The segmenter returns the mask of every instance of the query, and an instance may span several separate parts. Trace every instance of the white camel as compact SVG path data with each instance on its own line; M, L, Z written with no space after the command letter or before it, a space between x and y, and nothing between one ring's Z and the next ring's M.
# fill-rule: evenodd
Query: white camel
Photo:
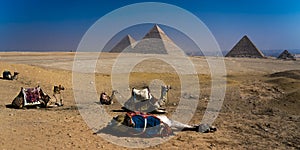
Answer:
M162 86L161 87L161 95L159 100L154 104L158 109L161 108L167 104L168 104L168 92L171 88L171 86L169 85L164 85Z
M123 108L128 110L135 111L149 112L150 111L164 112L162 106L165 106L168 102L168 97L167 99L168 92L171 88L171 86L167 86L163 85L165 86L161 86L161 96L159 99L154 97L150 92L150 89L147 87L142 88L144 89L139 90L135 88L132 89L132 94L131 98L124 103L124 107Z

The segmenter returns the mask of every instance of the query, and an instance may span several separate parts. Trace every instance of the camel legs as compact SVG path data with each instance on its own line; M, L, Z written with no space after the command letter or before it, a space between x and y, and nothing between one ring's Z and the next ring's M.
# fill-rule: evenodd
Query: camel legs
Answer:
M60 106L63 106L64 105L63 100L63 98L61 94L53 94L54 97L56 101L54 102Z

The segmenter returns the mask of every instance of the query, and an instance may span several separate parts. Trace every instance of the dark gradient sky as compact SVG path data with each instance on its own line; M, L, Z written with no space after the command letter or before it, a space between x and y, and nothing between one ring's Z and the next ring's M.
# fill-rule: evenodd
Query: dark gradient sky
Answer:
M0 50L75 50L81 38L93 23L106 14L118 8L129 4L147 1L129 0L131 1L119 0L110 1L106 0L95 0L91 1L75 0L67 0L63 1L55 0L0 0ZM231 0L220 0L194 1L188 0L184 1L172 0L157 1L176 5L191 12L204 22L214 35L219 43L222 50L229 50L246 33L259 49L300 49L300 1L296 0L266 0L262 1L258 0L247 1ZM113 30L109 26L107 30Z

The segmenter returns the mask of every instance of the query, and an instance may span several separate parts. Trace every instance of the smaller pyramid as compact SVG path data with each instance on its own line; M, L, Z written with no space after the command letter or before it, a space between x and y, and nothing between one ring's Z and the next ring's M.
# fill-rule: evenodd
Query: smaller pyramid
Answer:
M231 51L228 52L225 57L241 57L258 58L264 58L264 54L255 46L249 38L245 35L231 50Z
M120 53L125 49L128 47L132 49L136 40L131 37L130 35L126 35L124 38L111 49L110 52L115 53Z
M293 54L292 56L292 54L287 51L289 50L285 50L276 58L280 59L291 60L296 60L294 56Z

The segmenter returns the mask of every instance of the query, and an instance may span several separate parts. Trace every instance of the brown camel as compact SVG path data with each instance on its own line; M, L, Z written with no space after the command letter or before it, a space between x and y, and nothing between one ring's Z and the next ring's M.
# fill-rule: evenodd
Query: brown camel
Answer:
M47 107L47 105L50 100L50 96L42 91L42 90L39 86L35 88L30 88L24 89L26 88L21 87L21 91L19 93L12 102L12 106L15 108L22 108L28 106L32 106Z
M13 76L10 71L4 71L3 74L3 79L10 80L17 80L18 79L18 75L19 73L18 72L14 72Z
M105 105L109 105L113 104L113 100L115 96L115 94L118 92L115 90L113 90L111 96L107 96L109 95L105 92L102 92L100 95L100 104Z

